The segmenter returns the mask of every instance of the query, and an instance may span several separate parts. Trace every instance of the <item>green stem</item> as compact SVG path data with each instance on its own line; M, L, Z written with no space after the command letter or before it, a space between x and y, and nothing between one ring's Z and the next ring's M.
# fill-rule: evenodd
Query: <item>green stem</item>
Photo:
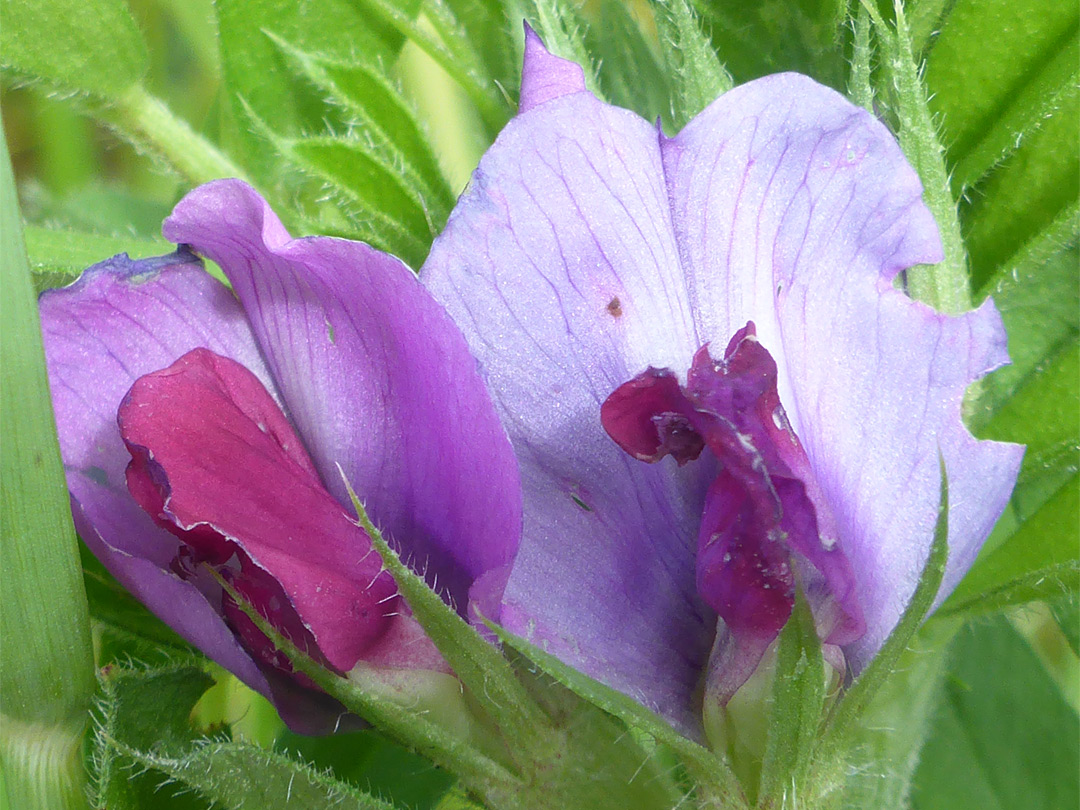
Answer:
M171 111L160 99L146 91L141 85L136 85L109 107L98 110L97 114L124 137L139 146L148 148L163 159L180 174L193 183L197 184L216 179L231 177L247 180L244 171L212 143L192 129L190 125Z
M3 778L8 808L63 808L69 810L88 808L86 793L86 776L83 764L81 745L85 722L76 722L70 725L57 725L22 723L5 717L0 753L3 760Z
M0 131L0 282L4 292L0 299L0 433L2 440L0 507L0 568L4 577L3 609L0 613L0 690L3 702L0 720L0 751L6 792L12 808L85 809L85 777L79 750L96 684L86 595L50 399L36 302L27 261L12 172L5 142Z

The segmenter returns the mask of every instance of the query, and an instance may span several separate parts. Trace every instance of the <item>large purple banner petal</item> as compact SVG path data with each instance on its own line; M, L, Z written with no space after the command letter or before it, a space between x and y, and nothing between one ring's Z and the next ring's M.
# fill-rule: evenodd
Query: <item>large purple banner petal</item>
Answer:
M693 586L695 539L715 464L704 459L678 470L673 459L649 467L621 454L599 425L600 405L611 392L649 367L687 369L696 349L713 340L721 347L751 319L778 366L778 392L817 479L814 491L832 511L839 537L822 536L827 551L839 544L850 561L869 632L845 650L857 670L878 648L909 598L929 547L938 501L937 449L941 448L957 495L950 513L951 560L946 588L963 574L1003 506L1018 468L1021 448L972 440L960 420L960 402L967 384L1006 360L1001 324L991 303L960 317L943 316L907 298L891 281L900 269L941 258L936 226L920 198L920 184L885 127L838 95L802 77L783 74L726 93L671 140L631 113L602 104L564 80L510 123L484 158L423 268L422 278L466 333L519 455L525 493L525 537L504 598L503 621L569 662L660 711L688 729L696 727L692 696L716 626ZM531 42L523 75L543 77L560 65Z
M694 555L701 500L710 477L703 462L675 473L673 460L651 467L626 456L602 431L599 407L612 390L650 365L684 368L698 344L669 212L656 130L631 113L602 105L589 94L577 93L549 101L510 122L487 154L424 267L423 280L457 320L477 357L519 457L525 494L525 539L507 587L502 622L577 667L694 728L689 700L708 652L715 619L694 587Z
M292 418L327 488L343 503L348 503L341 471L364 500L374 520L416 568L428 571L464 611L470 586L481 575L510 565L520 532L520 491L515 459L464 341L452 322L402 262L360 243L322 237L291 239L275 215L253 189L239 181L224 180L202 186L185 197L164 224L164 234L173 241L185 243L217 262L228 276L246 312Z
M779 363L779 394L838 524L838 543L851 561L867 623L867 634L845 649L856 672L874 655L906 606L927 556L936 518L939 487L938 447L944 455L950 485L950 562L943 589L947 593L967 569L1011 493L1023 448L972 439L960 420L960 404L968 384L1007 361L1004 330L992 303L960 316L945 316L911 300L891 282L901 269L942 259L937 227L921 198L922 186L889 132L874 117L805 77L787 73L759 80L725 94L662 147L674 221L697 323L705 340L724 341L748 319L756 322L759 338Z

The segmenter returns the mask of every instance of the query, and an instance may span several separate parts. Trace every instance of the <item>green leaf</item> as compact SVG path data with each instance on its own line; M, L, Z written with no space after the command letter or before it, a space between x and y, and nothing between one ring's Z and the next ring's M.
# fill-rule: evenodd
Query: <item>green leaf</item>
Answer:
M1014 151L1047 121L1067 111L1071 96L1075 96L1079 74L1077 67L1080 57L1080 38L1074 35L1049 63L1042 67L1036 76L1026 83L1009 106L970 149L959 158L953 171L952 186L958 191L975 184L1000 162Z
M975 285L981 286L1020 249L1075 210L1080 189L1080 130L1076 125L1080 112L1080 90L1074 88L1063 97L1061 105L1022 143L1018 149L969 195L970 200L961 211Z
M468 95L493 133L497 132L506 121L509 111L504 98L492 79L484 71L479 55L449 6L439 0L427 0L423 5L423 14L418 16L409 7L404 7L396 0L356 0L357 4L362 5L377 17L414 43L454 79Z
M0 479L4 483L0 492L0 568L3 572L3 609L0 613L0 686L3 696L0 747L8 796L15 806L84 807L81 764L77 755L95 685L87 602L79 566L78 550L51 404L35 296L27 263L15 187L5 139L0 131L0 277L3 294L0 298L0 427Z
M1065 484L1034 514L1025 520L1007 540L980 560L963 580L939 611L942 616L961 613L978 614L996 611L1011 605L1058 596L1063 592L1077 592L1080 563L1077 559L1076 527L1080 521L1080 478L1074 473Z
M268 807L291 804L312 810L393 810L393 806L284 755L247 744L220 739L199 739L189 720L195 703L213 682L200 668L172 666L149 671L115 670L105 679L101 707L102 723L97 736L99 772L99 805L104 806L118 798L130 801L130 790L115 781L124 777L118 770L126 760L157 772L184 789L195 792L218 807L234 810L263 810Z
M1080 307L1080 294L1076 282L1076 269L1080 260L1080 253L1075 246L1062 250L1061 243L1074 238L1078 222L1075 208L1060 224L1004 265L998 275L982 292L991 296L1002 316L1009 339L1010 365L995 372L983 381L978 406L968 415L971 428L979 434L1010 399L1041 375L1049 360L1070 350L1080 336L1076 314Z
M502 0L444 0L445 5L449 8L464 29L466 38L477 51L483 63L485 73L500 87L510 93L519 86L523 37L520 21Z
M979 437L1026 443L1027 449L1015 491L1006 510L967 577L941 609L943 615L950 613L984 613L1032 599L1051 596L1065 589L1076 589L1076 547L1073 541L1078 515L1075 495L1080 456L1080 373L1077 369L1080 329L1075 321L1080 299L1075 279L1078 249L1060 250L1062 238L1074 238L1075 211L1070 219L1029 245L1003 268L991 289L1008 331L1013 365L997 371L982 384L979 402L968 420Z
M345 209L355 236L399 257L416 269L422 264L434 236L434 224L422 198L401 177L392 165L386 163L355 140L330 137L310 137L287 142L278 141L280 150L301 168L322 180Z
M803 785L816 737L824 704L826 680L820 642L808 604L800 591L791 616L780 635L769 717L769 729L762 766L759 802L782 807L792 785Z
M941 119L945 142L950 144L949 157L958 163L984 147L979 145L997 139L1002 125L1011 126L1019 120L1035 120L1050 98L1033 93L1036 88L1052 97L1055 82L1048 82L1044 72L1069 46L1070 38L1075 40L1078 18L1076 5L1055 0L955 0L928 55L925 80L932 93L931 108ZM1072 56L1071 73L1076 76L1076 55Z
M274 132L287 137L324 130L326 123L346 125L318 88L297 79L275 40L287 42L306 53L345 63L353 62L353 54L362 54L365 62L393 64L404 40L399 33L347 0L321 0L315 4L290 0L220 0L214 4L218 25L226 107L232 116L225 133L250 170L268 187L283 179L276 157L259 133L250 131L245 103L261 119L271 123ZM409 2L406 8L415 12L416 2Z
M765 0L753 3L724 3L711 0L692 0L710 32L717 53L739 83L768 74L789 70L805 73L824 83L837 88L842 87L846 68L843 51L839 46L839 35L847 4L841 0Z
M130 236L126 237L109 236L93 233L28 225L25 234L30 265L36 277L35 282L39 291L48 287L59 286L72 282L87 267L119 253L126 253L132 258L138 259L169 253L175 248L163 239L148 239Z
M588 24L582 29L586 50L601 66L597 78L605 99L611 103L634 111L648 120L654 121L670 112L670 89L657 52L645 35L628 4L607 2L596 4L587 16Z
M318 769L332 773L335 778L348 782L371 794L391 798L395 804L415 810L432 810L453 785L453 776L431 766L430 762L410 753L372 729L351 733L340 733L319 737L302 736L286 731L277 738L273 747L278 752L301 760Z
M836 762L839 754L851 749L852 740L858 733L858 721L873 698L887 682L933 604L941 584L948 557L948 484L944 461L939 455L941 471L941 491L938 517L931 546L918 583L899 621L871 662L837 702L822 728L815 756L819 762ZM912 542L923 543L921 538L913 538Z
M665 71L672 86L672 96L670 102L670 122L674 130L679 130L710 103L733 86L733 80L723 65L687 0L672 0L672 2L655 4L658 32Z
M907 15L913 50L918 55L925 56L925 51L931 40L941 29L944 20L957 0L910 0L905 5L905 11Z
M1080 657L1080 593L1074 590L1050 601L1049 606L1053 615L1074 655Z
M142 36L123 0L3 0L0 12L3 22L0 32L0 61L26 78L40 79L57 89L68 92L84 92L110 99L117 99L136 84L148 67L148 55Z
M358 518L358 524L366 532L418 621L476 700L507 736L511 744L527 752L535 740L547 736L549 729L546 716L522 686L507 660L434 591L424 580L401 561L395 551L389 547L378 528L370 520L363 505L347 480L346 485Z
M439 168L433 148L411 104L405 99L400 88L379 65L355 59L348 63L339 63L313 55L271 35L275 42L300 74L323 92L328 103L338 106L348 118L349 128L345 138L394 168L408 185L418 191L432 210L432 218L441 226L455 201Z
M919 810L1058 810L1077 806L1080 801L1080 782L1076 765L1080 752L1078 719L1025 641L1002 618L992 623L973 625L962 631L951 651L950 673L932 734L923 750L915 777L913 807Z

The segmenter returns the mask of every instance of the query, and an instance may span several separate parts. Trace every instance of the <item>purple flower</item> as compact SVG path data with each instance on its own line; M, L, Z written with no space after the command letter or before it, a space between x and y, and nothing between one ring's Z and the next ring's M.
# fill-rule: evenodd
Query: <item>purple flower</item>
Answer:
M520 535L520 486L512 451L460 332L402 262L360 243L330 238L291 239L262 198L240 181L218 181L190 192L164 224L164 235L218 262L233 290L210 277L187 247L170 256L134 262L122 255L89 269L73 286L43 294L40 304L51 387L77 528L87 544L118 579L182 636L275 702L290 726L307 732L326 729L341 709L290 667L206 570L211 565L262 611L282 633L342 673L359 663L390 670L447 672L446 664L409 614L365 533L348 519L342 471L362 497L376 525L459 607L498 603Z
M487 152L420 275L461 327L482 370L519 459L524 490L524 537L502 601L501 622L578 668L659 711L689 733L700 733L700 678L707 669L706 698L722 704L749 675L790 614L796 582L807 595L830 660L856 675L875 654L910 600L932 539L939 502L939 449L945 460L950 488L949 559L943 594L963 576L1007 501L1023 448L973 439L961 422L961 400L970 382L1007 361L1005 334L992 302L959 316L947 316L909 299L893 282L902 269L941 260L940 240L917 178L885 126L832 91L794 73L767 77L726 93L671 139L631 112L603 104L585 90L580 67L550 55L528 31L520 112Z

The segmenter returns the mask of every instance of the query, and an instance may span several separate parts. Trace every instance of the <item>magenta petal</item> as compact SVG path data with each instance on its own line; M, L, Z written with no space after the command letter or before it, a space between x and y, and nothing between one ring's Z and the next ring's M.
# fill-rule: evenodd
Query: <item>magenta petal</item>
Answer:
M308 630L326 661L339 670L347 672L388 629L397 590L367 538L323 487L288 421L255 376L233 361L200 349L185 355L168 368L139 378L121 405L117 416L122 436L134 458L128 472L133 494L137 485L151 485L160 497L140 499L144 508L194 550L222 565L221 545L240 553L241 571L232 571L239 588L272 622L301 646L307 645L297 636ZM262 645L260 652L273 655L272 647ZM278 585L288 603L278 597Z
M525 22L525 39L524 62L521 83L519 107L519 113L524 113L548 101L573 93L586 91L583 68L571 61L554 56L546 49L540 39L531 27Z
M44 292L40 300L41 322L53 404L77 530L89 547L117 579L180 635L268 698L275 696L272 686L220 617L220 589L206 594L168 569L179 545L174 536L155 525L131 498L125 483L124 470L130 458L116 424L116 408L136 378L167 365L188 349L203 345L243 362L266 382L270 380L239 304L223 285L207 275L196 258L183 250L174 255L135 262L123 254L89 268L73 286ZM316 730L320 717L309 716L303 728Z
M465 343L452 321L400 261L360 243L330 238L291 239L269 207L251 188L239 181L222 180L199 187L180 202L162 229L170 240L187 243L217 262L228 276L249 317L292 418L326 486L342 503L348 502L338 466L363 498L374 520L417 569L427 571L464 612L471 584L485 573L511 563L520 533L520 484L512 451Z

